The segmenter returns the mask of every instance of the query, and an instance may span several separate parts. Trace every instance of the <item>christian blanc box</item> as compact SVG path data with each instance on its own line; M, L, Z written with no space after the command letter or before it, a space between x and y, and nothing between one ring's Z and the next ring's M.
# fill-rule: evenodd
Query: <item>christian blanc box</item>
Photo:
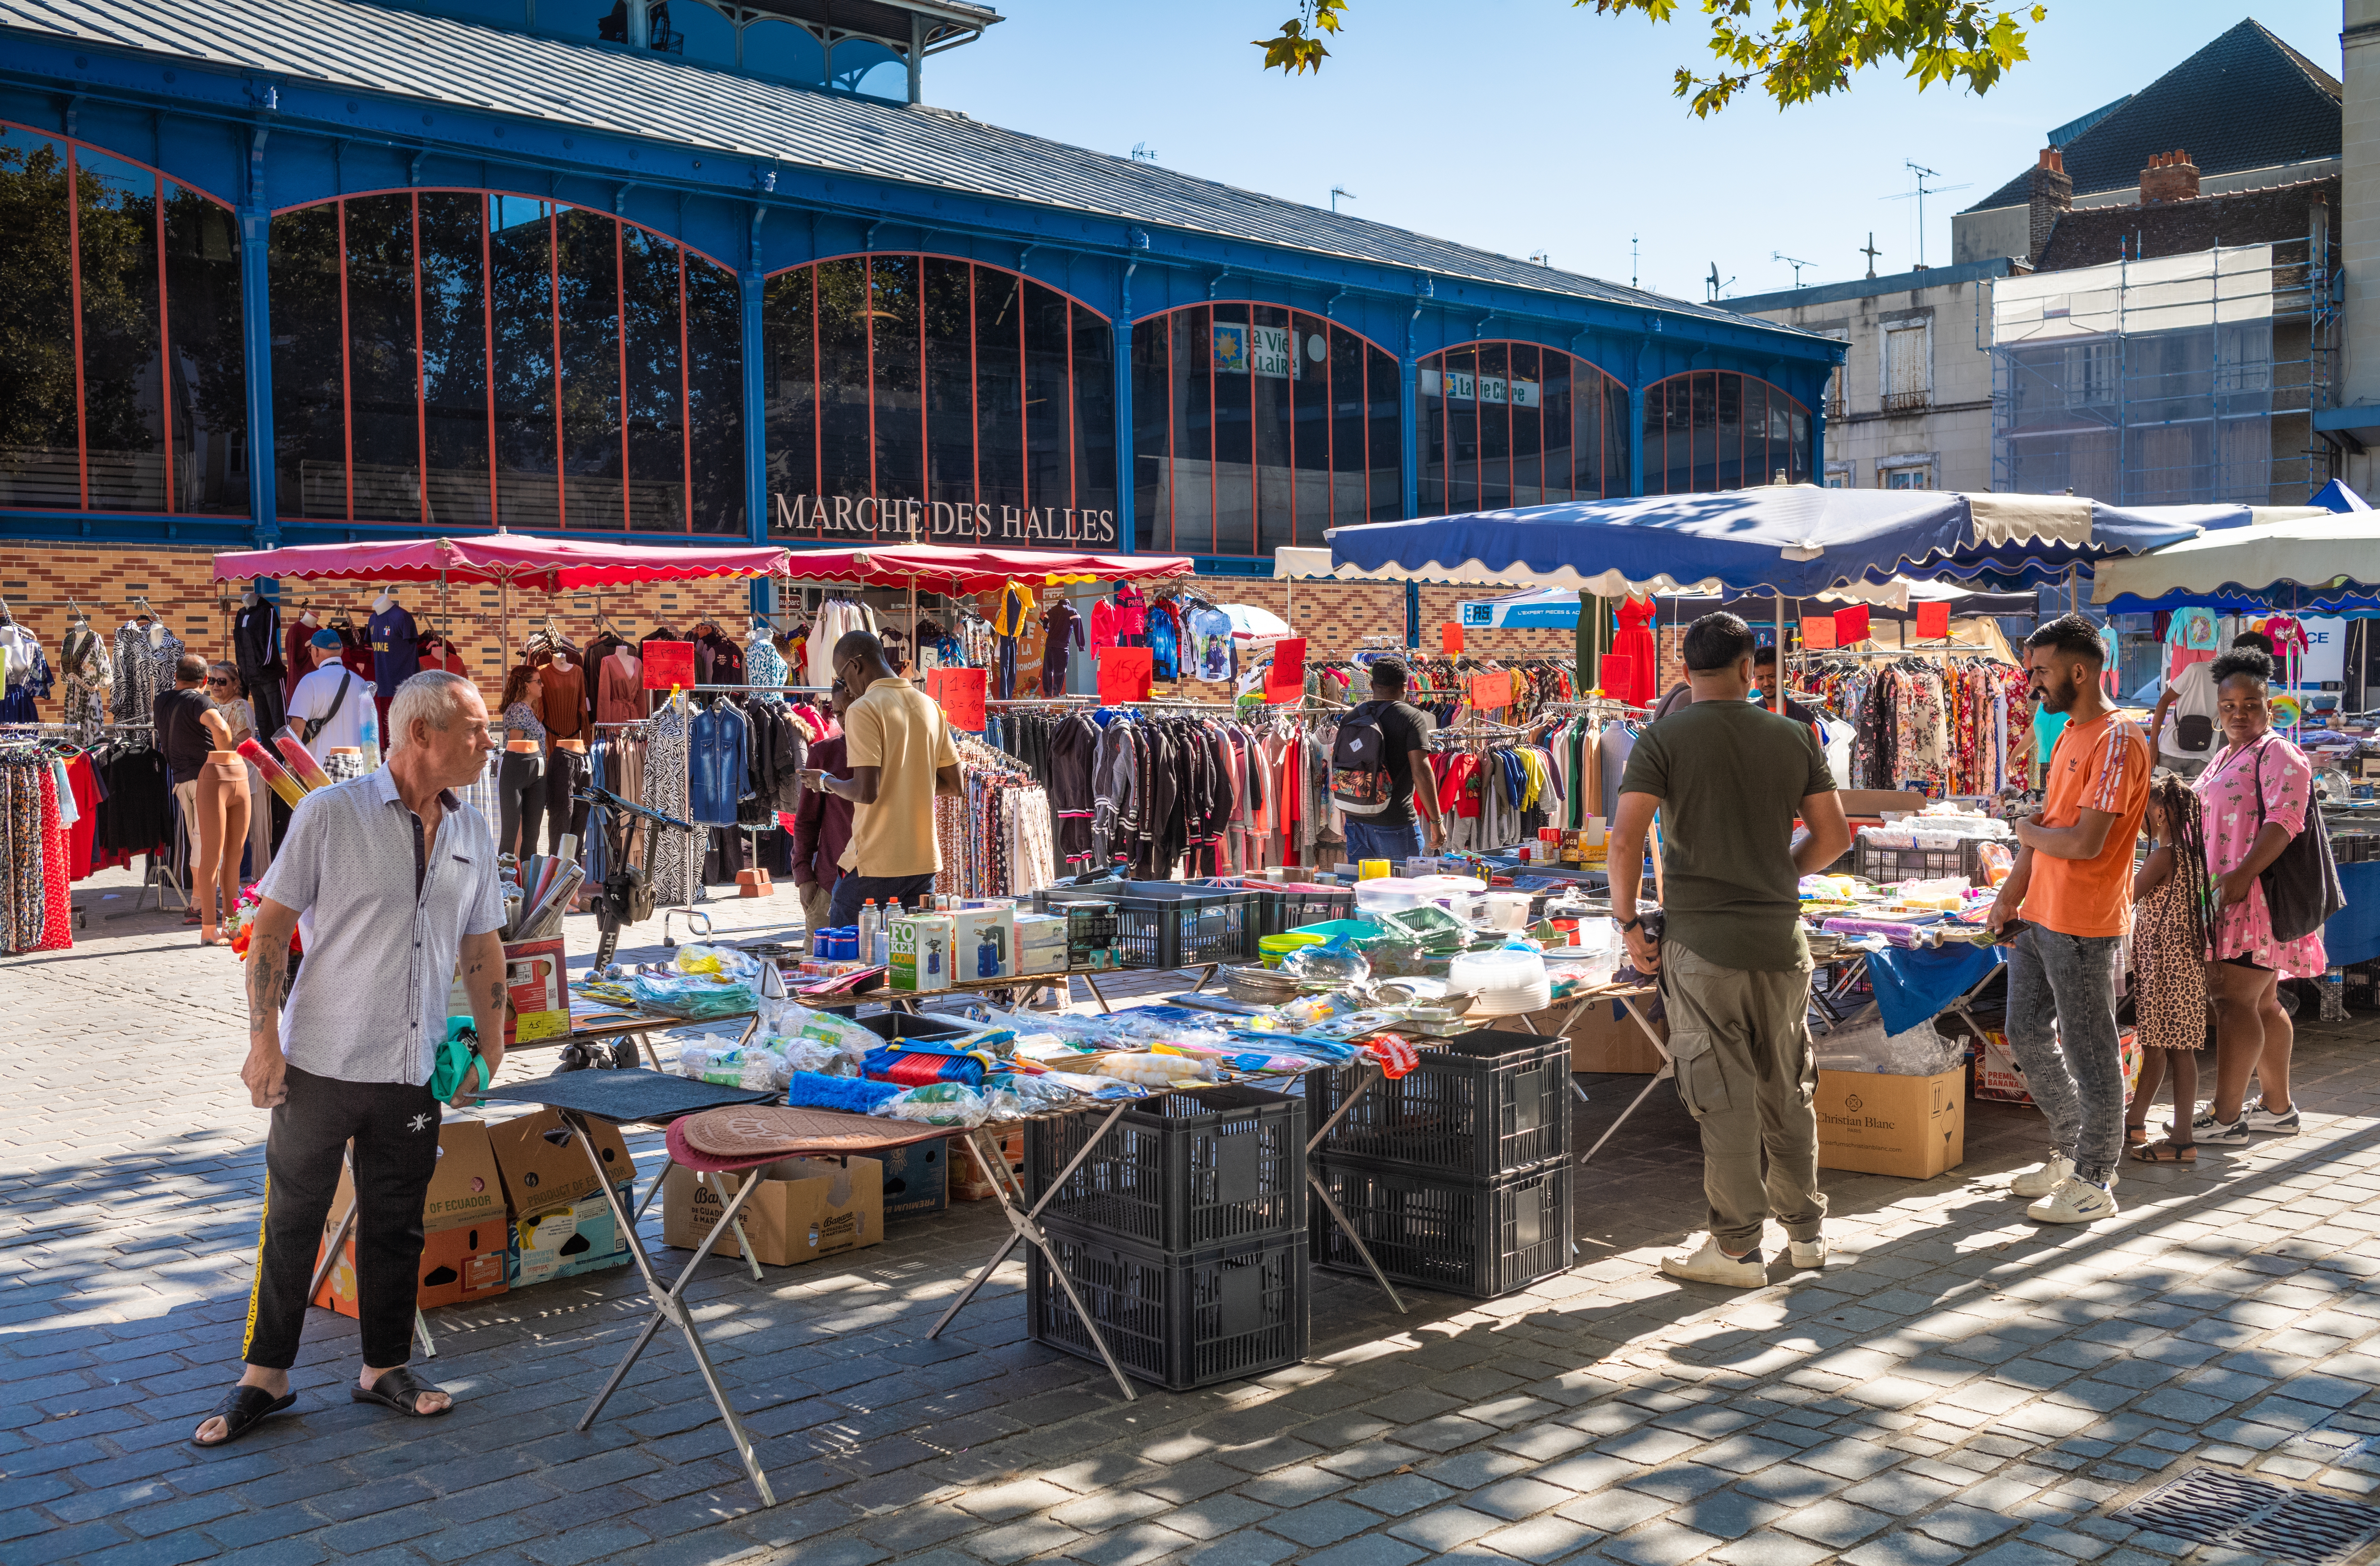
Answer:
M1821 1071L1815 1098L1820 1168L1927 1179L1963 1162L1965 1074L1963 1064L1930 1077Z

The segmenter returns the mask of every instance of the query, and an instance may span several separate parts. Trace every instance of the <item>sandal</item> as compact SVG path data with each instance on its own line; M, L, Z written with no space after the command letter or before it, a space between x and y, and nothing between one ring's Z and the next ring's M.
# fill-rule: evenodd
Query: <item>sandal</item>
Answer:
M397 1366L382 1373L369 1390L359 1386L350 1387L351 1401L376 1402L413 1417L434 1417L451 1411L453 1404L430 1412L420 1411L418 1406L419 1397L423 1393L442 1391L445 1390L418 1381L407 1366Z
M223 1418L226 1431L219 1440L204 1441L193 1435L189 1444L206 1449L225 1445L240 1438L271 1415L291 1408L297 1400L293 1390L275 1398L262 1388L243 1385L234 1388L210 1413L208 1418Z
M2137 1147L2146 1145L2149 1139L2147 1131L2144 1124L2134 1124L2127 1123L2124 1128L2124 1140L2128 1147Z
M2133 1148L2131 1156L2135 1160L2150 1163L2194 1164L2197 1160L2197 1147L2195 1143L2176 1143L2167 1139Z

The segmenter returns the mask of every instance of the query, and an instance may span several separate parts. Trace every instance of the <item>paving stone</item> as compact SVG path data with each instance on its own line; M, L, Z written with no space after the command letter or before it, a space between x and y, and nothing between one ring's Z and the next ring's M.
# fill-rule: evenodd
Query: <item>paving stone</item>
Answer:
M1263 1521L1263 1526L1309 1548L1319 1548L1374 1526L1380 1521L1375 1513L1340 1500L1322 1500L1284 1511L1279 1511Z
M1504 1520L1458 1505L1443 1506L1409 1517L1387 1531L1399 1538L1426 1546L1433 1550L1446 1550L1466 1543L1501 1526Z

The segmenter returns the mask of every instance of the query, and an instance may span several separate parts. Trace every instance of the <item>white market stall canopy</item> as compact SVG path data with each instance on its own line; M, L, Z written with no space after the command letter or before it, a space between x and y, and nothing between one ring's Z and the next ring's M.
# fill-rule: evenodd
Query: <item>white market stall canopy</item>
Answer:
M2316 511L2202 535L2138 557L2103 562L2095 569L2092 601L2115 612L2147 612L2211 599L2228 608L2257 601L2322 610L2369 606L2380 583L2380 514L2367 510L2340 513Z

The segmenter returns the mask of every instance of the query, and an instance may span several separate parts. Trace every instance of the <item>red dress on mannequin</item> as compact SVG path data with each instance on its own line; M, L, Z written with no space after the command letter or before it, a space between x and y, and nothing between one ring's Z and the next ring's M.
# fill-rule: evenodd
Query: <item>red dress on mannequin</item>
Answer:
M1617 611L1619 625L1610 651L1612 656L1631 660L1624 684L1606 683L1606 692L1636 707L1650 707L1658 694L1655 641L1647 626L1657 613L1657 605L1650 600L1639 601L1631 596Z

